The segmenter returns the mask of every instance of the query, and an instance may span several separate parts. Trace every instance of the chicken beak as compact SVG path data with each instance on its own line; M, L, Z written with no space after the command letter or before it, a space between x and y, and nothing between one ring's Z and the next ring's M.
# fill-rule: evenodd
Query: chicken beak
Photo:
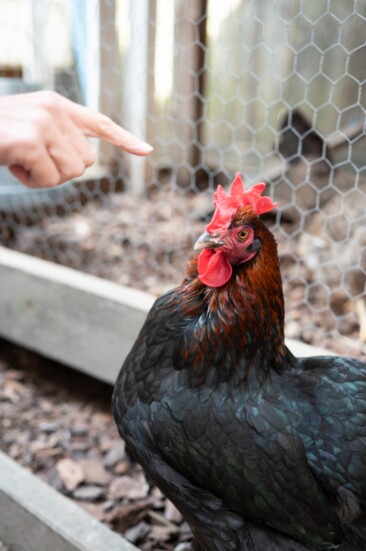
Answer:
M219 247L225 243L217 236L211 235L207 232L205 232L199 237L194 246L194 250L200 250L210 248L214 248Z

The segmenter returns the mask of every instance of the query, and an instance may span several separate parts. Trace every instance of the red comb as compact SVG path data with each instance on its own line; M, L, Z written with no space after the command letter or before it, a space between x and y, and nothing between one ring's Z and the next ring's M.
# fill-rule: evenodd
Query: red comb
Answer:
M216 208L212 220L206 227L206 231L210 233L224 229L227 227L238 207L245 205L250 205L256 214L260 215L271 210L277 206L277 203L273 203L271 199L267 196L263 197L261 195L265 189L266 183L260 183L256 184L247 191L244 190L243 182L239 173L237 173L228 195L220 185L214 195L214 205Z

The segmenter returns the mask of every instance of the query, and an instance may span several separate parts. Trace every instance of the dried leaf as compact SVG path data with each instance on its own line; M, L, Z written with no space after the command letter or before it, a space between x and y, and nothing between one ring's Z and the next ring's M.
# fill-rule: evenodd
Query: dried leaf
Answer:
M4 397L11 401L11 402L16 403L20 400L22 395L26 392L26 386L21 383L15 380L9 379L11 380L5 381L2 392Z
M121 477L118 477L113 480L109 486L109 494L110 498L115 499L127 498L132 500L136 500L145 498L148 494L149 487L148 487L147 483L142 480L137 480L129 476L125 476Z
M44 450L48 450L53 448L58 445L60 440L58 436L53 434L48 438L44 438L44 435L41 435L38 440L34 440L29 444L29 449L32 454L37 454L44 451Z
M104 485L108 485L111 481L112 477L106 470L101 463L99 463L96 461L85 459L81 459L79 462L84 474L84 479L87 484Z
M5 374L5 378L9 380L23 380L24 378L24 374L21 370L7 369Z
M125 474L128 472L129 468L129 464L127 461L123 460L119 462L114 466L114 473L120 476Z
M60 477L66 489L71 492L75 490L84 480L84 474L83 470L80 465L71 459L67 458L59 460L56 465L57 470Z
M172 533L176 533L174 532L169 527L165 526L153 525L149 534L149 538L164 542L169 540L171 537Z
M97 486L91 485L86 486L82 486L78 488L73 492L73 496L75 499L87 501L95 501L99 499L103 496L105 492L104 488Z
M181 514L171 501L167 499L165 503L165 517L170 521L176 524L181 524L183 520L183 518Z
M192 547L190 543L181 543L173 549L175 550L173 551L192 551Z
M171 533L175 533L178 529L177 526L165 518L165 516L160 513L156 511L149 511L149 517L155 522L166 527L170 530Z
M150 532L150 528L144 521L140 522L135 526L127 530L124 534L125 538L132 543L136 544L140 541L144 539L149 533Z
M113 511L108 515L107 519L115 529L119 532L123 532L132 526L136 525L145 515L147 510L152 506L152 501L150 498L145 500L136 502L123 507L121 506Z
M103 463L105 467L112 467L122 460L125 459L125 446L123 442L121 441L122 442L118 442L111 447L105 456L103 460Z

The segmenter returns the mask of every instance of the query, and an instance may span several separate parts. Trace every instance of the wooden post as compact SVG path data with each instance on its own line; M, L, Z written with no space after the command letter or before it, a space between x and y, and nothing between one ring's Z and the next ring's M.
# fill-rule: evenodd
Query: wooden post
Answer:
M116 23L116 0L99 0L99 88L100 92L99 99L99 109L118 123L122 123L118 116L120 112L121 98L121 87L120 70L121 64ZM116 170L117 164L116 149L105 143L100 143L100 163L108 167L112 173Z
M146 140L148 114L153 105L151 99L153 95L153 80L152 73L154 65L154 46L155 26L150 24L150 21L155 21L156 7L156 0L140 0L130 2L131 42L127 57L125 76L124 93L125 100L124 104L125 120L129 131L141 138ZM129 175L128 190L135 195L143 195L146 189L147 169L149 161L145 157L130 156L126 159Z
M25 3L26 12L30 27L31 39L24 53L24 58L23 71L24 79L28 84L35 83L41 85L42 87L52 89L53 87L53 73L48 63L48 57L46 53L45 40L45 28L46 4L45 0L31 0Z
M176 123L176 143L173 152L173 163L178 166L177 175L177 182L184 186L189 185L192 180L192 174L188 167L196 168L199 163L201 156L199 147L202 142L203 125L202 120L204 104L203 96L204 88L204 65L205 61L207 0L199 0L195 2L184 0L178 0L176 15L176 36L175 71L176 77L174 94L175 98L174 108Z

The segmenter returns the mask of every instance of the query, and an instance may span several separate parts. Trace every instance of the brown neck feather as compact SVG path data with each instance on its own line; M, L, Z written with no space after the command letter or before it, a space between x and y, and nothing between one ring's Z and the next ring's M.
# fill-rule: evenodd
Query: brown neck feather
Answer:
M262 244L262 249L253 259L244 264L234 267L233 274L229 282L220 288L210 288L199 282L197 270L197 256L189 262L187 268L187 277L177 291L176 298L179 302L179 309L188 320L186 332L180 345L182 366L190 362L205 372L214 367L220 367L228 375L236 367L245 369L253 365L264 373L274 369L279 372L284 368L286 353L284 342L284 305L280 270L275 239L263 223L257 218L255 231Z

